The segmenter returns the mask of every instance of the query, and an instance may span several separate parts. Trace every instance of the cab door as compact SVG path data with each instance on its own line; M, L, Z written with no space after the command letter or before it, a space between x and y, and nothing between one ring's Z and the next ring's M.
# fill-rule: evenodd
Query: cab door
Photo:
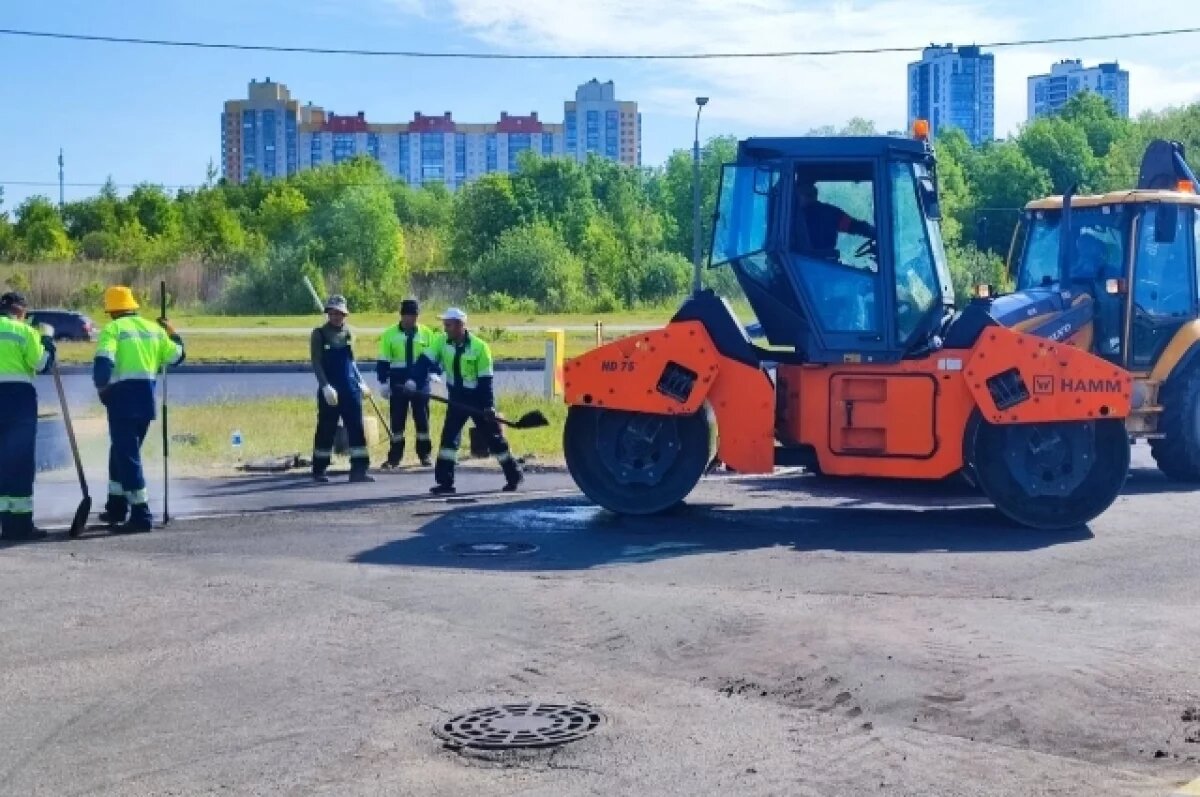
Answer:
M1161 204L1144 208L1139 216L1136 231L1134 270L1129 299L1130 324L1127 367L1134 371L1149 371L1174 335L1183 325L1197 317L1196 210L1188 206Z

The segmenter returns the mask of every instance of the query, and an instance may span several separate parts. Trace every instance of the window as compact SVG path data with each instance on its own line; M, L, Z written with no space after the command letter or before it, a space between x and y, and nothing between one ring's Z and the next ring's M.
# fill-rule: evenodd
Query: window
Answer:
M605 150L604 154L609 158L615 159L618 154L619 120L619 111L611 110L606 112L605 131Z
M486 171L490 173L498 170L498 137L496 133L488 133L486 136Z
M440 133L426 133L420 135L421 167L421 182L444 182L445 176L445 148L444 135Z
M541 151L543 156L549 157L554 155L554 144L553 135L549 133L543 133Z
M367 134L367 152L372 159L379 160L379 152L380 146L379 141L379 137L377 133L372 132Z
M461 182L465 180L466 172L466 133L455 133L455 176L456 182Z
M334 133L332 145L332 161L336 164L352 158L355 154L356 150L355 135L350 133Z
M297 140L297 124L295 115L289 113L285 120L286 171L288 175L294 174L297 170L298 163Z
M1142 212L1138 233L1137 254L1133 292L1133 302L1139 312L1151 316L1181 318L1192 314L1194 305L1192 296L1193 290L1194 268L1190 262L1187 224L1189 215L1182 207L1174 206L1175 212L1168 215L1160 213L1158 207L1150 206ZM1174 227L1174 241L1165 242L1158 239L1169 235L1171 231L1159 230L1157 225L1170 224Z
M1122 275L1125 254L1124 239L1125 215L1119 206L1072 207L1072 225L1076 232L1072 261L1069 265L1068 276L1070 281L1088 283ZM1027 227L1026 239L1018 252L1017 275L1017 290L1058 285L1060 278L1060 225L1062 214L1060 210L1037 210L1022 219L1022 228Z
M759 252L766 247L772 194L777 188L779 172L762 166L724 166L721 182L711 264L716 265Z
M517 169L521 153L531 150L531 136L527 133L514 133L508 135L508 172L515 172Z
M409 146L409 134L405 133L398 133L398 140L399 162L399 174L401 178L408 182L410 153Z
M911 337L927 314L940 299L940 288L934 265L924 210L921 206L912 164L893 162L889 168L893 201L892 218L897 315L896 320L897 340L905 342Z
M875 236L875 199L872 163L858 163L838 163L820 167L797 167L794 177L794 211L790 232L790 249L797 254L793 267L807 288L823 328L829 332L879 332L879 269L876 251L868 245Z
M269 178L276 176L276 113L272 110L263 110L261 117L261 124L264 155L262 166L263 175Z
M599 111L589 110L586 114L586 152L598 152L599 148Z
M310 161L313 167L322 164L322 138L320 133L312 133L310 143Z
M565 145L568 152L574 153L577 148L577 124L575 112L570 112L566 114L565 123Z

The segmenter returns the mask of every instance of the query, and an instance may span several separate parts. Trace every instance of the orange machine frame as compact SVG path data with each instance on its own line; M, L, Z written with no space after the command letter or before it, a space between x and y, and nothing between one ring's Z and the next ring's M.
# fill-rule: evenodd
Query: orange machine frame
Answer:
M718 456L738 473L766 473L774 468L776 438L786 446L812 446L822 471L831 475L940 479L963 468L965 432L974 413L993 425L1125 418L1131 410L1132 378L1127 372L1081 349L995 326L987 327L971 349L942 350L927 357L890 364L780 365L777 370L778 390L762 370L720 354L701 321L685 321L609 343L564 364L565 399L568 404L665 415L692 414L709 404L715 416L719 435ZM1020 402L1006 408L996 406L987 380L1010 371L1011 382L1024 387ZM694 377L690 393L682 399L660 389L660 380L668 364Z

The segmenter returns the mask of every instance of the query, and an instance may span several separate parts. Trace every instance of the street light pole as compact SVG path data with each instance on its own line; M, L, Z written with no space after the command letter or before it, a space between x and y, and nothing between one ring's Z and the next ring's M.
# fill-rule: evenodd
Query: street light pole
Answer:
M697 109L693 150L693 265L694 269L693 280L693 293L697 294L702 290L701 273L702 265L700 209L700 155L699 126L701 111L708 101L708 97L697 97L695 101Z

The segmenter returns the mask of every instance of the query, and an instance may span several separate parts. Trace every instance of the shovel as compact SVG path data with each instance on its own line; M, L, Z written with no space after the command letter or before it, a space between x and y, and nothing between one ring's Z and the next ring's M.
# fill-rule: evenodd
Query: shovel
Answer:
M515 421L510 421L498 416L495 419L497 423L516 429L531 429L549 426L551 422L538 410L533 410L522 415ZM406 391L409 395L433 400L468 413L477 417L482 417L485 413L478 408L435 395L416 391Z
M82 493L82 499L76 511L68 532L69 538L78 538L85 529L92 505L92 500L90 496L76 438L73 427L57 361L53 366L53 376L63 415L64 423L67 433Z

